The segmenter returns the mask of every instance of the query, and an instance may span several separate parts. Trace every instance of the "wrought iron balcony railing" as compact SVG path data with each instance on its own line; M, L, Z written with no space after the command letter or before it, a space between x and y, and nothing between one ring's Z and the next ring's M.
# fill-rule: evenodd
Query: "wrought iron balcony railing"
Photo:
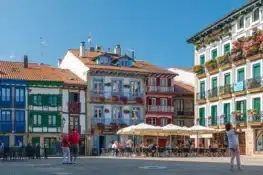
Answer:
M154 105L148 105L148 111L151 112L174 112L174 107L172 106L168 106Z
M109 126L114 124L119 125L128 125L126 126L134 125L144 122L144 120L140 118L120 118L116 119L106 118L92 118L92 126L94 126L98 124L102 124L106 126Z
M220 86L219 91L220 95L228 95L232 94L232 86L230 85L223 85L225 86Z
M148 86L148 92L161 92L162 93L167 92L171 92L171 93L175 92L174 89L174 87L162 86L150 86L152 85Z
M201 93L197 93L196 96L196 100L206 100L207 98L207 93L205 92L199 92Z
M262 88L263 86L263 77L256 77L258 78L254 78L248 79L246 83L247 89Z
M251 123L263 122L263 111L259 111L261 112L257 112L256 114L248 114L248 122Z
M143 99L144 95L143 92L120 92L106 91L100 90L102 91L95 90L91 90L91 98L94 99L101 99L99 100L111 99L115 98L119 101L120 100L129 100L127 101L137 100L139 98Z
M208 90L208 98L211 98L218 97L219 93L218 92L218 88L214 88L210 90Z
M184 108L183 110L179 109L177 109L177 115L193 116L194 114L194 109L192 108Z

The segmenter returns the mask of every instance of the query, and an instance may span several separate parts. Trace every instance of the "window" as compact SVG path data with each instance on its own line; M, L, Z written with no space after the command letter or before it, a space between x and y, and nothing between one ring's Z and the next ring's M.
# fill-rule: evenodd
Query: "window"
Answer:
M93 82L93 90L97 92L99 92L103 91L103 80L98 79L94 79Z
M140 82L138 81L132 81L130 82L131 86L131 91L132 95L136 95L140 90Z
M167 98L162 98L160 99L161 101L161 106L167 106L168 105L167 102Z
M12 121L11 115L11 111L6 110L2 110L1 112L0 121Z
M253 16L253 22L255 22L259 20L259 9L258 7L255 11L254 9Z
M23 111L15 111L15 121L18 122L24 122L25 120L25 112Z
M256 109L258 112L261 111L261 106L260 97L256 98L253 98L253 109Z
M57 96L50 96L48 97L49 99L49 105L52 106L56 106L57 104Z
M149 86L156 86L157 82L156 84L156 78L149 78Z
M237 80L237 82L244 81L244 76L245 78L244 73L244 68L240 68L242 69L238 69Z
M40 95L33 95L33 103L34 105L38 105L38 106L42 105L42 96Z
M39 115L36 114L34 115L33 116L33 125L37 126L41 126L42 122L42 116L38 114Z
M155 126L156 126L156 118L150 118L149 120L149 124Z
M160 78L160 86L165 87L169 86L168 85L168 79L166 78Z
M103 56L99 57L100 63L101 64L108 64L109 60L109 58L107 57L101 57Z
M120 61L119 64L121 66L125 67L129 66L129 64L127 59L120 59L122 60L118 60Z
M244 27L244 16L242 16L239 20L237 26L238 24L238 29L243 29Z
M140 113L140 108L138 107L135 107L131 108L131 118L135 120L137 120L141 117L139 115Z
M201 81L200 84L200 93L201 97L205 97L205 81Z
M211 115L212 121L211 122L212 126L214 126L218 124L217 121L217 105L213 105L212 107L211 105Z
M149 105L151 105L155 106L156 104L156 98L150 98L149 101Z
M177 106L177 110L181 112L185 111L184 110L184 100L182 99L177 99L176 102Z
M260 63L256 63L258 64L254 64L253 67L253 78L259 78L260 76Z
M94 118L102 118L103 112L103 107L101 106L95 106L94 109Z
M205 108L199 108L199 124L203 126L205 126Z
M121 114L122 108L119 106L113 106L112 109L112 116L113 114L112 118L115 119L120 119L122 117Z
M213 78L212 79L212 90L217 89L217 78L215 77Z
M230 43L228 43L224 45L224 54L226 54L230 52Z
M230 85L230 73L226 73L224 76L224 85Z
M165 126L169 123L168 122L167 118L161 118L160 120L161 126Z
M230 122L231 114L230 107L230 103L224 103L223 107L224 113L224 123L229 123Z
M184 124L184 120L178 120L178 126L182 126L180 127L186 126Z
M51 126L56 126L56 116L54 115L49 115L48 118L48 125Z
M80 129L79 116L70 116L69 119L70 117L69 121L70 119L69 127L69 131L72 131L75 127L76 130L80 132Z
M2 101L5 102L9 102L10 100L11 93L10 94L11 91L9 90L11 89L6 87L1 89L3 90L1 91L2 93Z
M201 55L200 58L200 65L203 65L205 62L205 55Z
M217 49L213 49L211 53L212 54L212 58L213 60L217 58Z
M74 92L70 92L69 95L69 101L74 102L79 102L79 93Z
M112 80L112 91L115 92L121 92L121 85L122 87L121 83L122 84L121 81L122 80Z
M251 20L250 16L249 16L247 17L246 18L246 28L248 28L250 26Z
M18 103L20 103L24 102L25 98L25 92L24 88L16 88L15 91L16 100L14 100Z
M247 110L246 109L246 100L241 100L243 101L237 101L236 104L236 110L239 110L242 114L246 114Z

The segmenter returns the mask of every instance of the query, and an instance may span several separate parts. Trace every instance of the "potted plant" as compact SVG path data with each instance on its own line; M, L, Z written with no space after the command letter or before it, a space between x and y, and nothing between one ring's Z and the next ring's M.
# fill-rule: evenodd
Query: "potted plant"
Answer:
M114 95L112 97L112 101L114 101L114 102L118 101L118 97Z
M259 112L255 109L249 109L248 112L248 114L253 115L255 115Z
M203 65L195 65L193 68L193 72L197 74L201 74L205 73L205 71Z
M241 112L238 110L234 111L233 110L232 115L236 117L238 116L241 116Z
M99 130L103 130L104 128L104 124L102 123L97 123L97 127Z
M217 68L217 61L215 60L210 60L206 62L205 65L205 66L208 70L209 71L213 70Z
M107 113L109 113L109 109L105 108L104 112Z
M126 109L124 110L123 111L124 114L129 114L130 112L130 111Z
M136 99L135 99L137 104L143 104L143 100L142 97L136 97Z
M230 53L228 53L223 56L217 57L217 61L219 66L222 66L230 63Z
M104 96L100 96L97 98L101 101L105 101L105 97Z
M124 103L125 105L127 103L128 99L126 96L122 96L121 98L120 96L120 101Z

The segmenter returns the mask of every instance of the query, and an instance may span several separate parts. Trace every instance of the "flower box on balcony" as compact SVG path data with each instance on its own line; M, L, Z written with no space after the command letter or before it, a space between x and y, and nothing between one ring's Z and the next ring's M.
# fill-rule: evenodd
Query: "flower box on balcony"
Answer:
M218 57L217 59L218 65L221 70L226 70L231 68L232 66L232 64L230 58L230 53L228 53L223 56Z
M120 101L125 104L127 104L128 100L128 98L124 96L122 96L121 98L120 96Z
M98 98L97 96L98 100L102 102L105 101L105 97L103 96L98 96Z
M206 77L205 69L204 69L203 65L197 65L193 67L193 72L196 73L197 77L200 79Z
M118 126L117 123L113 122L110 124L110 125L113 131L116 132L118 130Z
M252 56L247 57L248 60L253 61L261 59L263 56L263 54L259 53L257 54L256 54Z
M143 104L143 100L142 97L136 97L136 99L135 99L137 104Z
M259 112L255 109L250 109L249 111L248 109L248 114L253 115L255 115Z
M218 72L218 65L216 60L210 60L206 62L205 65L209 73L210 74L214 74Z
M233 111L232 114L234 117L240 117L241 116L241 112L237 110L238 111Z
M112 101L117 102L119 100L117 96L112 96Z
M104 124L102 123L97 123L97 127L99 130L103 130L104 128Z

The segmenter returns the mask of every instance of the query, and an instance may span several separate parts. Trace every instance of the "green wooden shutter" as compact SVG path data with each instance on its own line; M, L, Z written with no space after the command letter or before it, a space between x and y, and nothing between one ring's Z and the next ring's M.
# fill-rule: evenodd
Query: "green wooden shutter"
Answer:
M205 81L201 81L200 84L200 93L201 97L205 97Z
M224 85L230 85L230 73L226 73L224 77Z
M28 103L29 105L33 105L33 95L29 95L28 98Z
M205 62L205 55L201 55L200 58L200 65L203 65Z
M213 78L212 81L212 89L216 89L217 87L217 78Z
M62 118L61 120L61 116L62 115L58 114L56 116L56 123L57 127L61 127L61 122Z
M237 75L238 82L245 80L244 79L244 68L240 69L238 69L238 77Z
M60 93L57 97L57 106L62 106L62 95Z
M205 111L205 109L203 108L199 108L199 124L203 126L205 125L204 121L205 115L204 117Z
M216 59L217 57L217 49L213 49L215 50L212 50L212 59Z
M217 125L217 107L218 106L214 105L212 106L211 107L211 111L212 123L210 124L214 125Z
M257 111L261 111L261 109L260 98L254 98L253 101L253 109L256 109Z
M224 54L231 52L230 51L230 43L228 43L224 45Z
M47 128L48 124L48 113L46 113L42 112L41 115L42 126L46 126Z
M253 67L253 78L257 78L260 77L260 63L256 64L254 64Z

